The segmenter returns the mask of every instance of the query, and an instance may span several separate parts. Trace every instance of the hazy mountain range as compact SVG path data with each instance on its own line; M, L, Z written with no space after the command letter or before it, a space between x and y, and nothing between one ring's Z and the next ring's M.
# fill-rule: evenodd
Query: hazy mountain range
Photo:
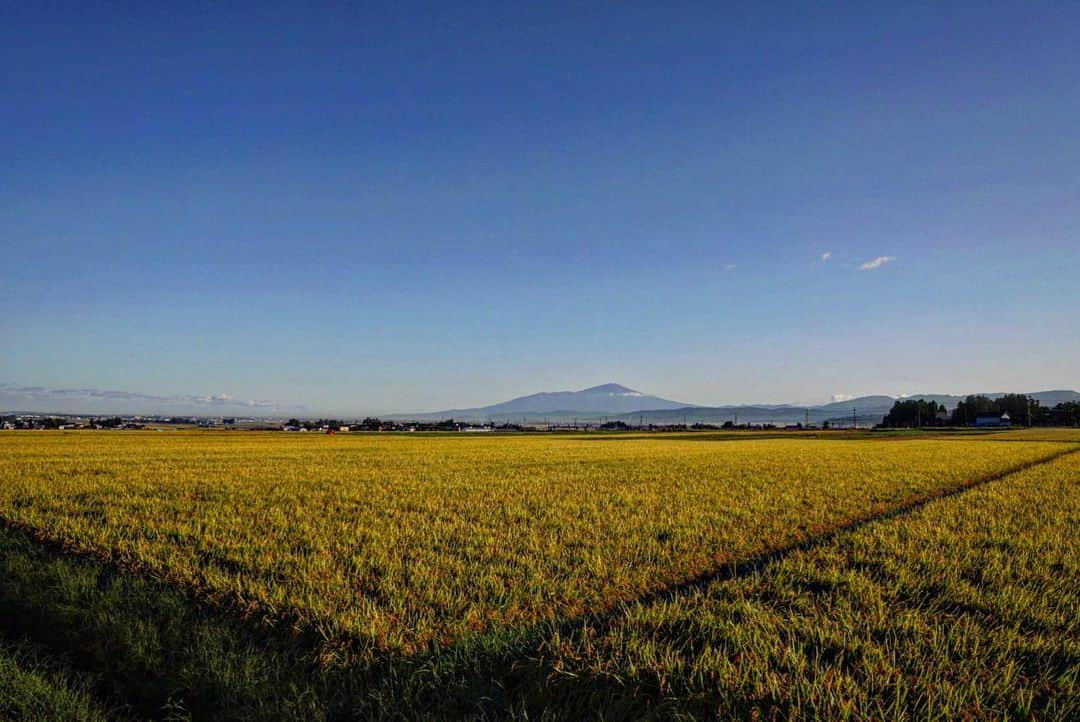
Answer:
M721 424L727 421L784 424L806 421L817 423L828 421L849 423L853 414L859 424L876 424L886 415L896 399L886 395L865 396L821 405L778 404L706 406L662 398L612 383L574 391L542 392L483 407L451 409L427 413L389 414L385 418L416 420L449 419L475 421L596 422L606 419L659 424L704 423ZM164 396L140 393L79 388L49 389L0 383L0 411L72 414L176 414L211 417L242 416L283 418L287 415L318 417L326 413L262 401L240 400L227 395L187 396ZM1065 401L1080 401L1080 393L1069 389L1029 393L1043 405L1050 407ZM964 396L944 394L920 394L905 397L937 401L951 410ZM354 414L335 413L336 417L353 418ZM993 398L1002 393L986 393Z
M610 383L577 391L543 392L484 407L452 409L424 414L396 415L395 418L476 420L509 421L593 422L604 419L661 424L670 423L707 423L718 424L728 421L787 424L807 421L818 424L824 421L850 422L854 416L858 424L879 423L897 399L886 395L871 395L820 405L804 406L795 404L702 406L657 397L614 383ZM1080 393L1070 390L1052 390L1028 393L1046 407L1066 401L1080 401ZM966 395L932 394L915 394L903 398L932 400L952 410ZM1001 392L982 394L993 398L1005 394Z
M188 395L159 395L121 390L109 390L90 388L53 388L38 386L21 386L0 382L0 413L43 413L96 415L119 414L123 415L148 414L206 416L275 416L279 414L304 410L284 408L268 401L238 399L226 394Z
M693 407L693 404L669 400L643 393L615 383L610 383L575 391L542 392L483 407L446 410L433 414L444 418L448 415L461 418L481 416L495 417L511 417L523 414L596 414L609 415L636 412L646 410L671 410Z

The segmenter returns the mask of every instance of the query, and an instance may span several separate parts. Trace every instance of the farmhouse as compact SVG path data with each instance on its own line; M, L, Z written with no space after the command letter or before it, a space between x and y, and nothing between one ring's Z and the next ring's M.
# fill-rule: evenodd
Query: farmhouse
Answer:
M975 423L975 427L1007 427L1011 426L1011 420L1007 411L999 416L995 415L981 415L976 418Z

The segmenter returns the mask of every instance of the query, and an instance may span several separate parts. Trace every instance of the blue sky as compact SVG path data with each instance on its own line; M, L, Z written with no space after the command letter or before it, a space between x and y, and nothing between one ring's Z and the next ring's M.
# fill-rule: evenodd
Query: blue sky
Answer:
M1080 6L1074 3L885 4L628 4L587 7L501 3L368 5L314 11L280 3L243 7L27 4L3 9L0 25L0 294L0 384L114 390L169 397L231 396L342 414L482 405L525 393L615 381L658 395L699 403L818 401L851 394L1023 390L1080 386L1080 53Z

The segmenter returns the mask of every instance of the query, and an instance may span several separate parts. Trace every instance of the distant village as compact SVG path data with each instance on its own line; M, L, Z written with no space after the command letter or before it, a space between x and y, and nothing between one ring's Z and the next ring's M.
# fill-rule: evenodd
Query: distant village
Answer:
M420 432L496 433L501 432L579 432L604 431L673 432L737 430L830 430L834 429L973 428L997 429L1018 426L1080 426L1080 402L1070 401L1043 407L1036 399L1020 394L1007 394L1000 397L968 396L950 410L942 404L921 399L899 399L880 423L867 422L854 414L846 423L835 420L810 423L809 417L804 423L739 423L734 419L719 424L701 423L645 423L643 416L637 424L621 420L578 422L523 419L519 422L465 421L451 419L416 421L383 419L372 417L352 421L330 418L306 419L271 419L251 417L216 417L149 415L86 415L15 413L0 416L0 430L149 430L212 429L287 432L292 433Z
M77 430L81 429L114 430L216 429L223 430L278 431L293 433L406 432L451 432L474 433L517 432L654 431L695 431L737 429L761 430L819 428L805 425L743 424L736 426L732 421L719 425L699 423L687 424L631 424L618 420L592 423L528 422L510 423L456 421L452 419L419 421L384 420L372 417L349 422L337 419L292 419L284 420L231 417L187 417L143 415L97 416L28 413L0 416L0 430Z

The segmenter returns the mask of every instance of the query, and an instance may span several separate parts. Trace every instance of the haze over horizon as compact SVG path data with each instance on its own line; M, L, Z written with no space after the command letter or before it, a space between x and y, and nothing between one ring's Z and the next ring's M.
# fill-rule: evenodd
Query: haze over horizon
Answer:
M313 408L305 405L283 405L272 401L239 399L229 395L180 395L164 396L131 391L68 388L22 387L0 382L0 412L53 413L79 415L170 415L207 417L234 416L265 418L283 418L287 416L358 418L374 415L400 417L463 417L467 418L514 417L524 411L531 415L558 412L621 414L643 411L658 412L698 408L704 410L739 407L769 407L812 408L829 407L850 402L881 407L877 400L884 397L897 398L951 396L957 399L973 394L1024 393L1046 398L1048 407L1060 402L1080 400L1080 393L1074 389L983 390L963 393L935 392L894 395L887 394L835 395L828 399L777 402L701 403L691 400L672 400L614 383L609 383L583 389L564 389L540 391L482 404L465 405L449 409L379 410L338 407Z
M439 4L341 9L86 6L8 7L0 31L4 156L0 177L0 390L84 391L151 404L165 399L211 409L239 401L253 409L307 409L314 413L420 412L494 404L520 395L617 382L656 396L704 405L826 402L832 397L1080 388L1080 138L1080 5L1002 3L979 9L909 4L895 9L826 4L797 8L621 5L618 9Z

